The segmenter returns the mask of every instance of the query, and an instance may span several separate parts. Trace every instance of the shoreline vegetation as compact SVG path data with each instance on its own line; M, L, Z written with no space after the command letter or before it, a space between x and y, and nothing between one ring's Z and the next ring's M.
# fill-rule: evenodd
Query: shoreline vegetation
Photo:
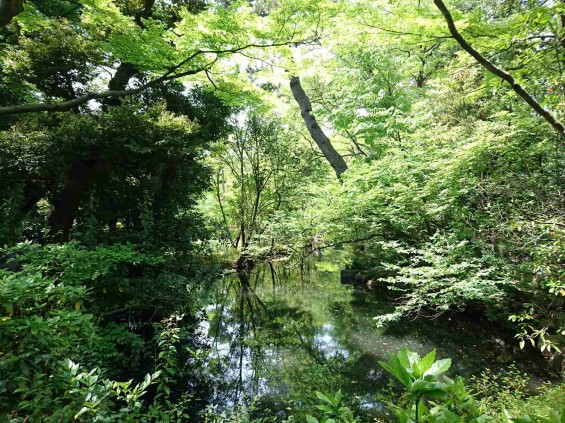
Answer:
M565 2L537 0L248 0L0 0L0 422L193 422L241 423L466 422L563 423L565 390Z

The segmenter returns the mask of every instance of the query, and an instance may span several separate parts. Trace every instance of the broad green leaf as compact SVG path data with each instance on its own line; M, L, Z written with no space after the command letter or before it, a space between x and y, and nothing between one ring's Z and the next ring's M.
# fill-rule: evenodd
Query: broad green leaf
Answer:
M399 363L408 373L413 373L410 356L412 353L405 347L404 347L397 353L396 358L398 359ZM391 356L391 361L392 363L393 356Z
M337 407L340 405L342 398L342 393L341 389L337 391L334 397L334 406Z
M386 370L394 376L408 389L411 384L411 378L404 368L400 364L394 356L396 362L392 364L384 363L386 362L379 361L379 364ZM391 359L392 362L392 356Z
M325 405L316 405L316 408L324 412L333 412L334 409L332 407Z
M424 374L424 378L436 378L447 371L451 366L451 359L447 358L449 359L444 359L436 361L433 364Z
M420 360L417 366L418 372L417 376L418 378L422 378L424 373L432 366L435 360L436 354L436 350L434 349L424 357Z
M330 398L324 394L318 391L315 392L315 393L318 399L325 402L331 406L333 406L333 402L331 398Z
M437 382L432 382L424 380L416 380L410 388L410 392L414 398L418 398L424 395L436 398L441 398L447 395L448 386L445 384Z

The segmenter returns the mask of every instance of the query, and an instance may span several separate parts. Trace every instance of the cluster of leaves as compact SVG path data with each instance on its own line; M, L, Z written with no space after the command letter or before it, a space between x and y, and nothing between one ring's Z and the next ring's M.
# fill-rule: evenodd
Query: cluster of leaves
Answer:
M147 327L143 321L143 312L148 306L155 316L161 310L174 309L165 296L159 304L149 304L145 297L148 291L156 289L164 259L141 252L132 245L120 245L87 249L76 243L42 246L26 243L2 252L8 261L0 272L0 302L2 309L0 339L3 346L0 355L0 392L3 398L1 413L16 421L28 417L44 421L70 420L74 415L89 414L94 420L106 418L118 422L147 411L139 399L157 379L156 391L150 413L166 410L173 413L178 395L171 394L171 375L180 374L181 363L173 357L180 339L181 317L173 323ZM178 300L183 288L176 285L176 295L169 291ZM124 382L112 381L116 378L129 378ZM161 284L164 293L171 289ZM182 367L186 366L187 360L182 357ZM183 332L182 339L186 341L188 334ZM146 276L139 276L143 267ZM152 373L143 379L144 372ZM141 379L137 384L132 377Z
M309 208L282 216L276 223L285 242L294 246L316 237L323 246L355 245L353 268L385 268L380 281L402 291L396 312L380 320L396 319L409 314L432 314L478 306L506 323L511 320L522 344L531 342L545 354L553 356L563 347L563 284L561 254L563 215L563 155L562 142L530 109L512 96L512 91L474 63L473 58L459 52L433 6L406 2L384 3L364 2L346 9L335 20L340 22L324 41L333 55L313 54L302 62L306 91L311 94L314 111L324 126L331 128L332 141L343 152L353 156L341 183L330 184L320 191ZM560 81L564 60L561 46L563 5L522 4L481 1L470 7L458 3L452 6L457 25L476 49L495 58L498 67L513 69L513 75L558 117L563 115L563 87ZM313 72L321 62L325 72Z
M342 396L341 389L332 395L327 395L317 390L316 395L321 404L320 404L315 407L323 413L323 417L319 420L311 415L307 415L306 420L309 423L356 423L361 422L359 418L355 417L350 408L342 405Z
M463 378L459 377L454 380L444 375L451 366L451 359L435 360L436 352L434 350L422 358L416 353L403 348L396 355L391 354L388 363L380 362L384 369L393 375L406 389L406 400L409 407L396 406L398 419L402 423L435 422L456 423L460 422L477 423L499 421L486 414L466 388ZM525 416L512 418L506 410L502 409L500 416L501 421L505 423L524 423L528 422L549 423L559 423L565 415L565 409L560 412L551 411L547 417L541 416ZM495 392L493 396L498 396L501 392ZM494 410L489 410L492 415Z
M471 395L467 393L462 379L458 378L454 380L443 375L451 366L451 359L435 360L436 354L434 350L421 359L417 353L404 348L395 355L391 355L388 363L380 362L381 366L399 380L406 390L409 408L398 407L397 412L398 419L403 423L428 421L471 422L475 423L485 421L475 404Z

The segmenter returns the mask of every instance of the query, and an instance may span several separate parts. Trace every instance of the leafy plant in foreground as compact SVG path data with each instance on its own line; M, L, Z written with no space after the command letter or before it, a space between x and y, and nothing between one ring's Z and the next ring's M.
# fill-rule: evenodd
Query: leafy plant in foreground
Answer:
M410 351L405 347L395 355L390 354L389 363L379 362L383 368L396 377L406 389L410 406L406 408L399 408L396 413L401 423L420 422L474 422L478 423L488 421L488 417L482 416L472 397L466 390L462 378L451 379L443 375L451 367L451 359L436 360L436 349L422 358L415 352ZM432 400L442 400L436 403Z
M340 389L334 394L326 394L316 391L316 396L322 402L315 407L324 413L320 420L310 415L306 416L307 423L334 423L338 422L347 423L355 423L360 422L360 419L354 415L350 408L341 405L342 401L342 394Z
M500 412L501 420L496 420L492 417L484 414L465 386L463 378L459 377L453 380L443 374L451 367L451 359L435 360L436 356L435 349L421 359L416 352L409 351L405 346L396 355L390 354L389 363L379 362L383 368L393 375L406 388L409 401L409 408L397 407L397 415L401 423L437 422L448 423L482 423L496 421L501 421L505 423L565 423L565 407L559 412L554 411L548 416L527 415L520 417L513 417L504 409Z
M546 417L534 416L526 416L515 418L510 417L505 409L501 414L502 422L505 423L561 423L565 422L565 409L562 409L561 412L552 412L550 416Z

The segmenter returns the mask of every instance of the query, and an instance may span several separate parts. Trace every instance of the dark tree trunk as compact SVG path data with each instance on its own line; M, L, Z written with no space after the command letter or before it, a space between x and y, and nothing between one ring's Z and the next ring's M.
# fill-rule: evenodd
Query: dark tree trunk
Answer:
M21 0L0 0L0 26L4 26L9 24L14 16L24 11L23 2L25 1Z
M137 67L130 63L124 62L118 66L114 75L109 83L109 90L114 91L120 91L124 90L127 86L131 78L138 73ZM118 97L111 97L104 100L104 104L110 106L119 106L121 103L121 99Z
M172 202L172 192L171 194L172 185L177 175L177 167L174 160L170 159L165 162L164 167L160 176L160 187L155 197L154 206L154 215L155 219L161 219L164 213L170 206Z
M66 185L53 201L54 208L49 218L52 242L68 242L70 231L74 222L81 200L92 186L97 175L104 171L108 171L112 166L112 164L102 160L95 147L92 147L86 156L79 156L74 159L69 169ZM131 78L138 72L134 65L127 63L121 63L109 83L109 90L116 91L125 89ZM120 106L120 98L109 98L104 101L105 106ZM113 225L109 223L111 230Z
M51 239L55 242L64 242L68 241L71 228L73 224L81 201L86 193L92 185L97 175L108 168L108 164L101 160L95 148L91 148L87 155L75 158L70 167L67 176L67 182L64 188L53 201L53 210L49 218L49 222L51 233Z
M292 77L290 81L290 87L294 97L301 109L301 114L303 119L310 134L320 149L323 154L334 170L338 178L341 179L341 175L347 170L347 166L342 156L335 150L328 137L324 134L315 117L312 113L312 107L308 97L300 83L299 77Z
M145 0L143 8L137 11L135 15L135 21L142 29L146 29L142 19L146 19L150 17L152 14L152 9L154 5L155 1L156 0Z

